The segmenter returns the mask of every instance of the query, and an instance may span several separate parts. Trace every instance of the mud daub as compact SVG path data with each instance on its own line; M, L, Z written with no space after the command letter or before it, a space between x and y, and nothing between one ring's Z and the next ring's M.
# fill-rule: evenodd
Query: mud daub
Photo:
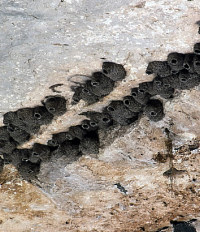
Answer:
M175 52L168 54L165 61L152 61L147 65L146 74L150 75L154 75L152 81L141 83L130 90L130 94L121 100L115 100L108 103L100 112L92 111L82 112L81 115L87 116L88 120L84 120L78 125L69 127L67 131L60 132L52 135L52 139L48 141L47 145L41 144L34 144L31 149L18 149L17 147L31 138L33 134L38 133L42 125L50 124L54 118L67 113L67 100L61 95L46 96L41 105L30 108L22 108L16 111L4 113L3 123L6 125L0 128L0 151L5 159L1 159L1 171L4 164L11 163L17 167L22 177L29 181L37 176L39 172L41 162L49 162L54 157L58 157L66 156L68 163L76 161L82 154L98 154L100 145L99 132L100 130L106 133L112 128L116 126L128 126L138 121L143 114L150 120L156 122L161 120L165 117L163 102L155 98L158 96L165 99L172 99L176 90L185 90L193 88L200 84L200 43L196 43L193 48L193 52L185 54ZM97 102L103 97L109 94L114 88L117 81L123 80L126 76L126 71L123 65L112 62L103 62L101 70L92 74L84 83L77 86L71 87L74 92L71 104L77 104L81 99L90 104Z

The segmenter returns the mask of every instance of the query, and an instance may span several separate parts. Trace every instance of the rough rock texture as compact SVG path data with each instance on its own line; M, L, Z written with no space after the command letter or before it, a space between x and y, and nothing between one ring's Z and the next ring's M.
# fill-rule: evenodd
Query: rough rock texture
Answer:
M66 222L68 219L67 213L59 210L55 206L55 204L36 187L26 182L21 180L18 175L16 169L9 165L7 165L4 170L0 177L1 190L0 207L0 232L21 231L53 231L57 231L58 225L59 225L61 231L66 231Z
M64 84L57 88L68 100L69 108L68 112L54 121L51 125L43 127L33 139L21 147L29 147L35 142L46 143L53 133L62 131L72 125L78 124L84 117L77 114L88 109L98 110L112 99L120 99L141 81L151 80L152 76L145 75L145 70L149 61L158 60L165 60L170 52L192 52L193 44L199 41L198 26L194 24L199 18L200 6L197 1L181 1L157 0L141 1L137 0L105 1L92 0L36 1L21 0L17 1L2 1L1 5L0 18L1 39L0 90L0 114L23 107L30 107L40 103L45 96L52 95L52 90L48 88L55 84ZM161 122L155 123L149 121L144 117L138 122L130 127L116 128L112 131L100 135L101 143L101 150L98 156L83 156L76 162L66 165L61 158L52 163L43 164L38 182L33 185L21 180L12 166L5 166L0 178L1 189L0 194L0 231L4 232L17 231L65 231L76 232L95 231L122 232L143 231L154 232L164 227L169 227L162 231L173 231L169 220L183 220L198 219L195 223L196 230L200 231L199 217L200 179L199 171L200 159L200 152L198 147L200 136L200 112L199 103L200 93L198 88L175 93L177 97L169 101L165 101L165 117ZM75 106L70 106L70 100L72 95L70 77L77 74L83 74L87 75L101 67L103 59L124 64L128 74L125 80L118 84L117 88L100 102L88 107L82 102ZM172 176L162 175L171 167L172 161L169 157L168 140L163 128L168 128L171 132L174 158L173 165L179 172ZM72 80L80 80L85 77L76 77Z

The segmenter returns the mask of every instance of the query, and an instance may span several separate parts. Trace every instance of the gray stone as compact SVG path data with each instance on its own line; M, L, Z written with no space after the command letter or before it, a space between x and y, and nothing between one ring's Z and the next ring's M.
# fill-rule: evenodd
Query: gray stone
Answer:
M175 98L165 101L165 118L159 122L153 123L143 116L137 124L124 127L117 127L105 136L100 133L100 141L106 145L99 153L97 159L85 155L69 165L67 157L62 157L42 164L38 175L42 192L36 187L23 181L17 176L17 172L12 165L5 165L0 177L1 181L1 217L0 222L2 231L48 231L50 227L52 231L88 232L95 231L156 231L160 228L169 227L166 231L170 232L170 219L178 220L184 216L184 221L189 221L190 217L199 219L199 180L199 148L191 152L186 149L189 144L198 140L200 133L199 86L192 89L175 92ZM100 111L113 100L119 100L130 93L130 88L136 88L139 83L151 81L153 77L145 74L148 63L155 60L162 61L166 60L168 54L173 52L190 53L195 43L199 42L199 24L194 24L199 18L200 7L197 1L141 0L121 0L117 1L97 0L51 0L31 1L26 0L10 1L1 0L0 15L1 60L0 65L0 107L1 121L4 113L26 107L36 107L45 96L52 95L52 90L48 87L58 84L63 84L55 88L70 102L72 96L70 76L77 74L89 75L93 72L101 69L103 61L109 61L121 64L125 67L127 73L126 77L122 82L118 82L116 88L99 102L88 106L82 101L75 106L69 105L68 111L48 125L41 126L39 133L33 137L29 143L24 144L23 148L30 148L35 142L45 144L52 134L68 130L69 126L78 125L84 118L78 114L84 111ZM173 132L173 149L184 145L184 151L176 152L173 163L178 170L187 169L187 173L174 178L171 183L169 178L163 177L162 173L169 168L169 162L161 163L156 162L153 158L158 152L162 155L166 154L165 144L166 140L162 130L167 127ZM114 184L119 182L127 191L127 196L118 190ZM196 224L195 229L200 231L200 224ZM199 72L198 64L195 69ZM63 210L58 212L58 207Z

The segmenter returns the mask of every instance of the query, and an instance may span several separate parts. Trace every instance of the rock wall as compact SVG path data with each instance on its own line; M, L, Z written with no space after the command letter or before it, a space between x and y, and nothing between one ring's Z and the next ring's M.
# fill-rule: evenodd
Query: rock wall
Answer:
M35 142L46 143L53 133L65 130L70 126L78 124L84 117L77 114L88 109L99 110L112 99L120 99L125 95L130 93L130 88L135 86L142 81L152 80L153 76L147 76L145 72L148 62L155 60L165 60L168 53L175 51L184 53L192 51L193 44L199 41L198 27L195 23L199 18L200 7L197 1L183 1L155 0L145 1L125 0L116 2L91 0L31 1L2 1L0 14L1 24L1 32L0 96L1 119L5 112L24 107L35 106L46 96L53 93L49 87L55 84L64 84L57 88L68 101L68 112L54 121L51 125L42 127L41 131L30 141L22 146L29 147ZM199 146L200 129L198 125L200 121L199 106L199 87L176 93L176 97L169 101L165 101L165 118L157 123L151 122L145 117L132 126L115 129L109 133L100 135L102 143L99 156L82 156L77 162L67 165L61 160L42 166L39 177L40 185L33 185L22 180L12 165L6 165L0 177L1 190L0 195L0 231L4 232L17 231L71 231L75 232L96 231L122 232L143 231L154 232L165 227L162 231L172 231L170 220L186 221L197 219L194 223L196 231L200 231L199 216ZM94 71L100 69L103 60L113 61L124 64L128 74L125 80L118 84L117 88L100 102L89 106L82 102L75 106L70 105L72 95L70 77L76 74L90 75ZM172 161L168 156L167 137L164 131L165 127L170 129L174 155L173 164L176 169L181 171L173 175L163 175L170 167Z

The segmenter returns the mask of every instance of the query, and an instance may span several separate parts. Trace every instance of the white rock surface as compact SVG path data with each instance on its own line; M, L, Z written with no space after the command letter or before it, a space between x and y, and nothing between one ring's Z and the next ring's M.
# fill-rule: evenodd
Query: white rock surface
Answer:
M86 109L99 109L112 99L119 99L129 92L130 88L135 86L142 81L150 80L154 77L145 75L145 70L149 61L166 59L168 53L175 51L180 52L192 52L193 44L200 40L200 36L197 32L199 27L194 23L200 19L200 5L197 0L191 1L150 0L146 1L138 0L119 0L115 2L106 0L51 0L28 0L9 1L2 0L0 8L0 36L1 42L0 51L1 55L0 70L0 109L1 117L5 112L38 104L46 96L53 93L48 87L58 83L64 84L59 89L68 100L69 111L50 125L46 127L28 143L23 146L28 147L35 142L46 142L54 131L61 131L73 124L78 124L83 118L77 114ZM169 226L169 221L181 215L187 220L198 217L199 183L198 167L199 163L198 151L184 155L177 154L174 163L176 168L186 170L189 174L183 174L175 179L175 191L169 191L171 181L161 175L169 168L169 163L157 163L152 159L158 152L162 153L166 152L165 142L166 138L162 130L172 124L170 128L174 134L173 146L177 147L198 141L200 136L200 127L199 88L188 91L183 91L174 99L165 103L165 110L166 116L163 121L156 123L149 122L144 116L137 124L127 128L116 130L102 139L102 148L98 157L83 156L78 162L68 165L60 161L50 164L43 165L39 178L42 182L42 187L45 192L63 211L64 216L71 218L66 228L59 224L60 220L55 220L54 226L57 225L58 231L110 231L142 231L142 227L149 232L165 226ZM88 107L84 103L71 107L70 102L71 94L69 77L75 74L89 74L95 70L100 69L103 59L124 64L128 74L126 79L120 83L116 89L101 102ZM3 231L26 231L23 226L25 215L23 210L24 218L13 230L7 230L3 220ZM114 184L119 182L128 191L126 195L120 192ZM28 231L43 231L49 227L45 224L37 230L30 227ZM5 188L6 199L9 199L9 191ZM188 189L195 188L193 193ZM8 220L6 225L13 223ZM56 215L52 213L52 220ZM21 213L16 211L16 216Z

